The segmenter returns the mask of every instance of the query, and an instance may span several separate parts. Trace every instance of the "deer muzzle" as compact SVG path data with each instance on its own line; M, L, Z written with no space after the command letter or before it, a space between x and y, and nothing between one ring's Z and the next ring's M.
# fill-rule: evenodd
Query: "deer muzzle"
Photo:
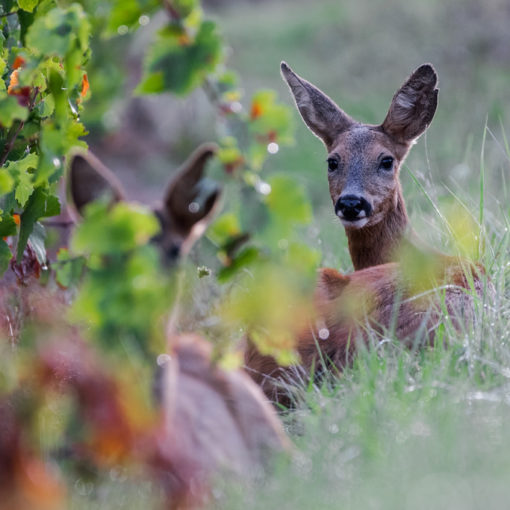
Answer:
M368 201L363 196L349 195L342 195L335 204L335 214L344 222L353 223L369 217L372 212L372 208Z

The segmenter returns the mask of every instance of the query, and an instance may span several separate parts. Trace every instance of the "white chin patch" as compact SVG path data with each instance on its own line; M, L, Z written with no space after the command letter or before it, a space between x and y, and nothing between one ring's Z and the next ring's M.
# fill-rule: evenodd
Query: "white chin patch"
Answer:
M368 222L368 218L366 217L360 218L353 221L348 221L344 219L339 217L344 227L349 228L355 229L359 229L365 226Z

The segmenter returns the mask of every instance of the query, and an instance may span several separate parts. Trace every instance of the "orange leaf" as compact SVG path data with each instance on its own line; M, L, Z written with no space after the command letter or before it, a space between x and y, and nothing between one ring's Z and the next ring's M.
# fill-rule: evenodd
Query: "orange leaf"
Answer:
M25 64L25 59L22 57L18 55L15 59L12 67L15 70L21 67Z
M179 35L178 40L178 44L182 46L188 46L191 44L191 40L187 33L182 33L184 34Z
M263 112L262 106L258 102L254 102L252 105L251 110L251 118L254 119L255 119L261 116Z
M14 89L19 85L19 81L18 76L19 71L16 69L11 73L10 78L10 82L7 91L7 93L11 95L15 94L15 93Z
M87 93L90 87L89 86L88 76L86 72L83 76L82 81L82 88L80 93L81 97L84 97Z

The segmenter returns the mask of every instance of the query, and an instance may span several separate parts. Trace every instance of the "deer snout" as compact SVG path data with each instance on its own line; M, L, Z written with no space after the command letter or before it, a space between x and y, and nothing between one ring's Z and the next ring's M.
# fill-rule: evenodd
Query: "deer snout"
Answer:
M339 198L335 206L335 214L342 220L353 222L368 217L372 213L372 208L366 199L361 196L351 195L344 195Z

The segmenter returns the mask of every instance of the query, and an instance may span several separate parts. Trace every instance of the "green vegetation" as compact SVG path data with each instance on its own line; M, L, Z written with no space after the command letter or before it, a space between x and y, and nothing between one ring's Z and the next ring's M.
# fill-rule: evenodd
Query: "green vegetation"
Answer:
M180 317L182 329L198 330L214 343L217 356L225 366L239 363L237 345L247 331L264 351L287 363L294 359L290 333L313 285L315 269L323 265L352 270L345 239L328 196L324 147L301 123L278 71L283 58L302 76L317 84L355 118L376 123L382 121L394 91L415 66L430 60L440 75L440 101L435 120L408 159L401 176L412 225L431 246L481 259L497 291L494 301L478 302L476 328L462 334L443 324L442 344L416 351L406 349L390 336L366 347L340 378L332 376L321 386L303 385L295 409L281 416L295 448L291 459L278 459L270 475L251 488L220 480L212 507L306 509L504 508L509 498L510 454L510 409L509 261L510 71L510 14L504 0L340 2L331 0L236 3L203 13L197 1L176 0L162 4L152 0L57 2L50 0L9 0L0 5L0 237L0 270L11 276L11 263L24 276L28 259L36 264L48 289L65 288L65 301L73 300L65 319L74 329L57 329L63 314L47 309L25 321L14 350L11 330L0 347L0 409L9 409L23 433L17 457L21 464L41 459L50 474L44 483L15 488L49 508L155 508L161 494L133 454L132 438L153 427L155 409L150 396L155 357L165 349L165 318L178 293L176 281L161 266L156 248L147 242L159 228L149 209L133 204L92 203L67 250L49 261L44 248L46 218L59 214L58 188L66 157L90 130L89 144L103 151L117 169L130 157L107 152L100 140L120 125L106 121L135 93L143 109L167 93L179 96L164 113L179 122L179 106L198 104L199 115L172 140L162 138L174 152L145 154L138 182L156 182L160 191L167 167L204 139L216 140L221 148L210 174L224 186L223 210L182 270L185 317ZM53 342L74 338L77 329L98 363L92 378L105 382L105 397L124 411L107 423L91 418L68 387L58 394L45 378L52 366ZM136 84L123 85L124 57L142 44L143 72ZM54 457L76 443L90 449L86 462ZM156 115L148 138L163 130ZM120 390L108 394L109 383Z

